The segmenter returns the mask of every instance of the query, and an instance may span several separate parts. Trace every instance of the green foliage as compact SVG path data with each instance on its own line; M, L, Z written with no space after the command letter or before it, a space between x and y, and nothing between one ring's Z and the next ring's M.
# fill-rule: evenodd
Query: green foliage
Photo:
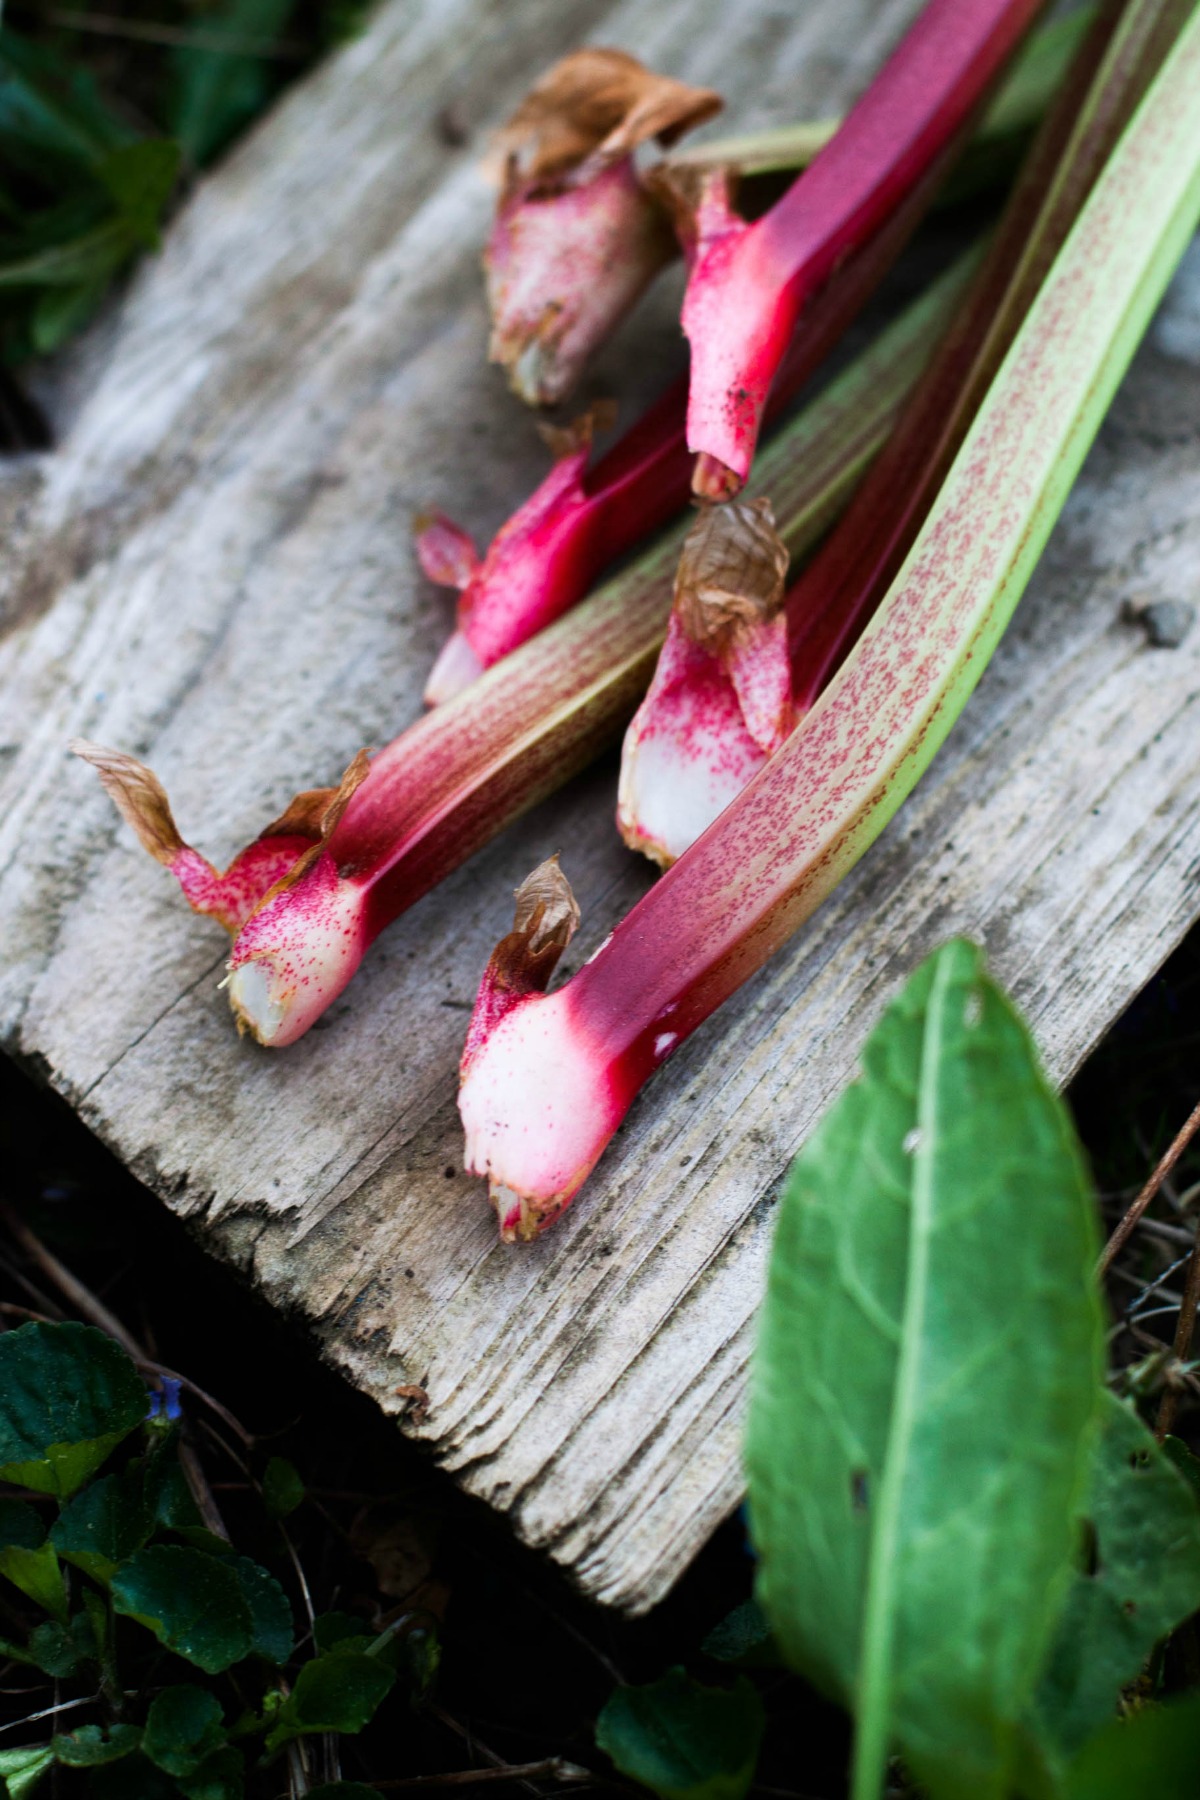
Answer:
M231 1560L231 1565L250 1615L251 1625L251 1652L277 1664L286 1663L292 1654L294 1639L294 1623L290 1604L279 1582L264 1569L249 1558L242 1556Z
M354 1652L332 1652L303 1664L293 1689L279 1710L276 1722L266 1741L268 1751L275 1751L291 1739L303 1735L322 1732L357 1733L366 1726L395 1681L394 1673L380 1658Z
M99 1647L93 1622L88 1612L77 1613L66 1626L54 1619L48 1620L34 1628L29 1637L29 1652L32 1659L46 1674L62 1679L74 1674L83 1662L98 1660Z
M1061 1800L1143 1800L1195 1800L1200 1790L1200 1697L1194 1694L1186 1700L1167 1706L1142 1708L1128 1721L1115 1721L1091 1740L1069 1769L1061 1790Z
M242 1800L245 1786L245 1764L241 1753L229 1745L210 1754L194 1772L179 1779L178 1786L186 1800Z
M175 183L180 155L174 142L134 133L106 108L90 75L5 28L0 31L0 358L10 363L53 350L90 317L113 279L139 251L157 244L159 224Z
M53 1750L48 1746L33 1746L13 1749L0 1749L0 1792L9 1800L28 1800L54 1761Z
M263 1499L269 1514L279 1519L289 1516L305 1499L305 1485L293 1463L283 1457L273 1456L267 1463L262 1482Z
M142 1473L137 1466L126 1474L107 1474L90 1483L65 1506L49 1535L59 1555L99 1581L109 1582L117 1566L143 1545L150 1534L153 1522L145 1501Z
M1088 1181L1066 1110L1043 1076L1027 1031L968 943L951 942L918 969L866 1044L862 1075L839 1099L794 1164L780 1215L755 1365L746 1454L753 1528L762 1559L758 1594L790 1663L857 1708L856 1797L879 1793L889 1742L896 1737L938 1794L1000 1795L1016 1751L1016 1732L1071 1570L1073 1513L1083 1485L1098 1400L1100 1317L1091 1277L1097 1242Z
M654 1684L620 1687L611 1695L596 1724L596 1742L622 1773L650 1789L663 1800L741 1800L752 1781L765 1721L762 1701L751 1683L742 1676L732 1690L702 1686L676 1667Z
M190 1547L153 1545L139 1551L116 1571L111 1584L115 1610L144 1624L169 1648L211 1674L225 1670L249 1654L254 1642L254 1622L235 1568L223 1560Z
M1035 1699L1035 1730L1047 1754L1063 1760L1078 1750L1098 1727L1111 1718L1121 1686L1135 1678L1158 1640L1200 1607L1200 1510L1193 1495L1134 1412L1107 1394L1103 1430L1094 1458L1084 1510L1090 1527L1088 1565L1074 1576Z
M65 1621L67 1614L67 1596L62 1573L52 1544L44 1543L36 1550L13 1546L0 1550L0 1572L32 1600L61 1621Z
M1200 1461L1180 1439L1168 1433L1162 1447L1164 1454L1187 1483L1200 1504Z
M196 166L204 166L263 109L273 89L272 67L262 56L235 53L197 45L184 47L176 55L177 87L170 123L187 159ZM200 36L209 41L222 34L241 46L256 42L266 46L281 33L294 9L295 0L232 0L219 12L204 13Z
M165 1689L151 1702L142 1738L142 1748L145 1755L168 1774L178 1777L193 1776L209 1756L223 1745L225 1736L221 1704L214 1695L194 1685L184 1684Z
M0 1337L0 1479L64 1498L75 1492L101 1464L113 1448L144 1419L147 1408L146 1388L126 1353L102 1331L74 1323L58 1325L31 1323Z
M52 1747L55 1760L69 1768L94 1768L118 1761L134 1752L139 1747L141 1732L136 1726L114 1722L107 1731L94 1724L86 1724L67 1734L54 1736Z

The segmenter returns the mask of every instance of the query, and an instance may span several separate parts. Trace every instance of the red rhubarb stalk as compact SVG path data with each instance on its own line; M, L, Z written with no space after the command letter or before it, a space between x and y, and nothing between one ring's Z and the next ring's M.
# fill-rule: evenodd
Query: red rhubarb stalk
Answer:
M698 219L681 322L692 349L686 439L697 460L693 485L699 494L717 501L738 492L749 473L769 392L801 314L844 259L868 242L917 184L959 141L1039 8L1042 0L929 0L924 11L831 140L776 205L753 225L716 206Z
M320 849L306 810L304 830L285 842L275 827L239 856L223 878L183 843L157 779L132 758L80 745L150 853L176 873L192 903L236 932L229 992L237 1018L265 1043L295 1042L345 986L372 940L382 929L516 817L569 778L619 735L651 676L670 610L671 580L683 534L680 530L458 698L424 717L376 756L360 786L345 796L364 765L357 759L339 793L350 801L329 830L329 793L321 790ZM946 276L787 426L761 458L759 478L770 482L783 537L793 555L812 545L829 526L882 442L964 287L966 265ZM257 884L243 891L246 870L255 870Z
M1113 153L1001 366L929 516L881 607L834 680L786 743L571 979L554 993L517 993L468 1039L460 1094L469 1168L486 1176L506 1237L531 1237L560 1213L587 1177L645 1080L684 1040L785 942L875 839L923 773L966 702L1022 593L1120 379L1200 218L1200 18L1190 21Z
M1136 0L1121 13L1110 4L1096 20L1032 148L976 283L904 411L901 420L837 526L789 592L786 607L791 702L797 718L810 708L861 633L907 553L996 371L1107 157L1190 9L1190 0ZM666 865L680 855L761 766L773 746L756 742L730 683L713 660L692 644L690 684L676 665L669 680L657 675L626 736L617 822L627 843ZM667 642L687 628L673 623Z
M722 104L719 94L656 75L623 50L584 49L559 61L538 81L495 139L489 163L502 191L484 259L492 320L489 359L504 366L513 390L533 406L562 401L576 385L587 359L677 250L669 218L639 178L633 152L652 138L665 146L715 114Z
M440 513L427 513L417 520L416 553L433 581L460 589L456 627L435 664L424 696L429 705L444 703L579 602L607 566L684 509L690 496L691 460L685 437L686 378L677 382L589 469L591 431L607 422L594 408L567 431L549 434L558 459L547 478L501 529L481 559L467 534ZM850 259L808 310L789 348L768 403L768 419L786 406L850 324L894 262L932 200L943 171L941 164L929 170L863 251Z

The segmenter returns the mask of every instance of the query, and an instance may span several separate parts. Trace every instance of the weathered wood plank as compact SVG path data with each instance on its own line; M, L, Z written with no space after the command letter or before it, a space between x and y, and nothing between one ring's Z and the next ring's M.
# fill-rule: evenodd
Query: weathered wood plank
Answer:
M558 847L586 910L574 968L649 880L612 833L613 768L600 768L518 825L387 934L324 1026L285 1054L237 1042L217 986L225 939L190 916L62 745L77 732L145 754L166 780L184 829L219 860L299 787L331 778L363 741L382 742L413 714L449 609L413 571L407 517L432 500L490 530L539 475L543 459L530 425L482 362L485 329L476 266L489 201L467 150L441 142L434 121L447 104L480 128L502 116L534 68L585 36L625 45L689 80L722 85L746 126L829 110L862 83L915 4L817 0L798 10L759 0L576 0L554 7L483 0L392 0L360 41L313 78L197 196L58 394L68 429L56 454L5 472L0 488L11 547L0 610L0 1030L10 1051L34 1059L126 1161L268 1296L305 1319L331 1359L393 1413L397 1383L422 1382L433 1404L415 1437L601 1598L636 1609L659 1597L738 1496L737 1436L749 1336L780 1172L853 1063L868 1026L915 960L952 930L976 933L1032 1018L1052 1070L1063 1079L1199 912L1200 788L1196 726L1200 630L1175 651L1153 651L1120 611L1129 596L1194 598L1200 555L1200 265L1186 275L1125 388L1013 629L923 786L831 904L769 969L677 1055L636 1107L584 1199L538 1246L501 1249L478 1185L463 1178L453 1096L464 1012L517 880ZM638 398L681 360L668 284L606 351L592 385Z

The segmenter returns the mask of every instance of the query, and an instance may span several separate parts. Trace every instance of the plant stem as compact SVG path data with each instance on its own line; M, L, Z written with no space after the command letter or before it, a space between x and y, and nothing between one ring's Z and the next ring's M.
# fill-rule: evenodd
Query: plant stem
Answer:
M1137 1226L1143 1215L1200 1129L1200 1102L1198 1102L1137 1196L1111 1235L1099 1260L1097 1271L1098 1280L1103 1278Z

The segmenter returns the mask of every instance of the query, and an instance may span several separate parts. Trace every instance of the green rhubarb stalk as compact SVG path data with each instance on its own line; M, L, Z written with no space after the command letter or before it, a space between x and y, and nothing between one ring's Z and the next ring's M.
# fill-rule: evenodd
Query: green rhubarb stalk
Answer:
M543 958L529 981L510 938L504 967L489 966L464 1054L460 1095L470 1169L487 1177L506 1234L527 1238L551 1221L578 1191L645 1081L666 1058L786 941L879 835L927 767L967 701L1020 598L1112 397L1200 215L1200 14L1194 14L1124 132L1005 358L921 531L872 622L842 668L792 736L571 980L552 993L534 991L550 974ZM854 1800L876 1800L885 1770L891 1645L881 1641L860 1673Z

